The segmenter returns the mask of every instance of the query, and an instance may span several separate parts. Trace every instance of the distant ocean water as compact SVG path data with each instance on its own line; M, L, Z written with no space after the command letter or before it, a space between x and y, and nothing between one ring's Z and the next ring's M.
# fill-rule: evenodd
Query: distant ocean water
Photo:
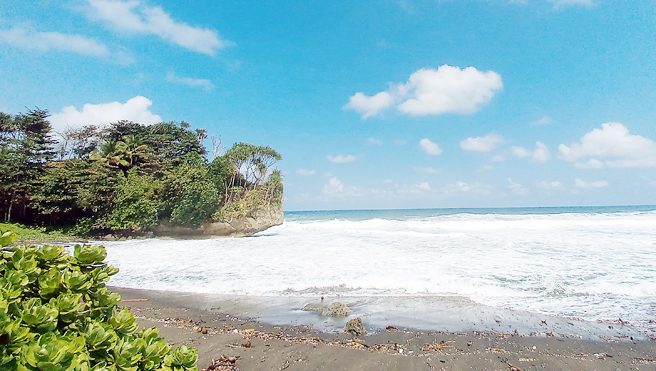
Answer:
M201 293L315 298L322 295L349 297L450 297L463 298L488 306L591 320L619 318L640 325L656 319L656 206L610 207L393 210L286 212L284 224L260 233L249 239L162 240L154 239L102 243L108 248L108 260L120 268L120 273L112 278L112 285L135 288L181 291Z

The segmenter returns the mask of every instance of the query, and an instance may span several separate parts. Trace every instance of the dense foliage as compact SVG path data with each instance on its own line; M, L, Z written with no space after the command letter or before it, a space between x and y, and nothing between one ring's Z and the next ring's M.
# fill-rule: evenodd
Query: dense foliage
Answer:
M121 233L142 233L159 224L166 224L196 228L208 221L223 220L245 204L252 208L282 202L282 175L270 167L282 157L276 151L267 146L238 143L209 162L203 141L208 136L202 128L192 131L188 123L164 122L148 126L121 120L103 128L91 126L63 133L56 141L47 118L47 111L36 110L28 113L14 116L0 113L0 215L2 220L22 223L27 225L74 226L73 233L82 234Z
M182 345L174 350L158 336L158 328L144 329L140 331L132 313L126 308L118 310L119 294L111 292L104 285L119 270L104 263L106 252L102 246L76 245L72 256L66 252L63 246L42 246L3 248L0 254L0 370L35 371L139 371L159 370L166 371L196 371L197 355L195 349ZM16 235L8 232L0 236L0 247L16 241Z

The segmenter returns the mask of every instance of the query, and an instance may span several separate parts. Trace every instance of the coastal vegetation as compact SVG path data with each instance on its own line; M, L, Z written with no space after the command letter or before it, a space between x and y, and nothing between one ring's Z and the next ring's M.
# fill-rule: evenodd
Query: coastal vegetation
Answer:
M72 235L143 234L158 226L197 228L207 222L223 222L231 218L249 216L260 208L281 205L283 196L282 173L272 167L282 156L272 148L239 142L223 153L220 142L215 141L211 162L202 142L209 137L204 129L191 130L188 123L163 122L147 126L127 121L120 121L101 128L92 125L62 133L53 133L45 110L32 110L25 114L13 115L0 112L0 217L2 221L49 228L63 228Z
M56 245L4 247L16 241L18 236L12 232L0 230L0 370L35 371L39 370L58 371L78 370L83 371L103 370L136 371L160 370L165 371L196 371L197 354L195 349L182 345L173 350L160 336L157 328L144 328L139 331L134 315L126 308L119 310L120 295L108 290L104 284L119 270L105 263L106 251L102 246L86 245L76 245L72 256L62 247Z

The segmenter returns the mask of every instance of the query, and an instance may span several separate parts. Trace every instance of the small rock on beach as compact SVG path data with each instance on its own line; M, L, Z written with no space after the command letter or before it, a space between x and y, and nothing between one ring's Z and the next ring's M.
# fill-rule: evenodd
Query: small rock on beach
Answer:
M344 332L355 336L361 336L365 334L366 330L362 323L361 317L357 317L357 318L349 320L344 329Z

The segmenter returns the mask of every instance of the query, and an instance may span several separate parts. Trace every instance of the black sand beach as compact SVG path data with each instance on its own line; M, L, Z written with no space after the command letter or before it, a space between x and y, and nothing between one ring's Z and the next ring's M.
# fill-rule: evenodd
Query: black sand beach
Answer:
M197 348L199 357L198 369L250 370L656 370L656 343L652 340L639 340L629 335L599 336L597 340L588 340L570 336L561 336L553 330L531 335L482 329L478 331L455 332L406 329L392 323L358 338L335 330L331 333L318 331L311 324L277 325L252 319L256 309L243 302L227 299L217 302L211 308L202 308L192 299L194 295L171 292L130 289L111 287L122 295L122 305L131 308L141 326L160 328L160 335L173 345L185 344ZM607 328L618 324L605 324Z

